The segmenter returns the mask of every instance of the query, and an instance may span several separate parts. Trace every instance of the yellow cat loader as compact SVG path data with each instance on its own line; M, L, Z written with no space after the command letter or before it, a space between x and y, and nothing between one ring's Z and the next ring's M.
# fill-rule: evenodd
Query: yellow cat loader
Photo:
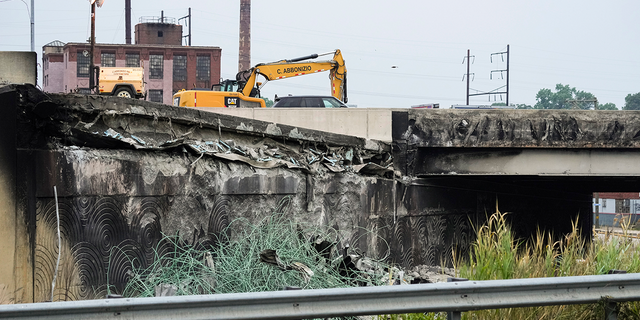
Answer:
M321 72L328 71L331 85L331 95L346 103L347 99L346 80L346 71L345 62L339 49L332 52L321 54L314 54L294 59L285 60L269 63L258 64L251 69L239 72L236 76L236 80L224 80L219 84L213 85L211 90L205 89L182 90L173 95L173 106L190 107L230 107L249 108L266 107L264 100L260 98L260 90L268 81L277 80ZM318 57L333 54L332 60L324 61L309 61ZM258 82L258 75L266 78L265 82Z

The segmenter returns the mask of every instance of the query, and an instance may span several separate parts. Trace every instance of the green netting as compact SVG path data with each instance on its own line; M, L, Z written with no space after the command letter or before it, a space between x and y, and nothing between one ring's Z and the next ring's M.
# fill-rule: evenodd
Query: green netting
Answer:
M122 295L129 297L151 297L156 295L156 289L172 290L174 295L182 295L274 291L281 290L285 287L299 287L305 289L333 288L360 285L379 285L382 278L381 274L375 274L354 270L340 272L342 259L338 256L328 260L323 258L311 244L308 236L313 235L321 237L328 236L329 231L323 231L315 227L306 227L295 223L285 213L289 199L285 198L276 211L256 224L250 224L245 220L239 219L232 222L224 234L231 234L231 230L236 230L231 239L220 239L208 247L188 245L175 236L165 236L156 251L155 263L144 269L134 269ZM275 250L282 265L289 266L295 263L301 263L313 272L313 276L309 277L299 270L286 270L260 261L260 253L267 249Z

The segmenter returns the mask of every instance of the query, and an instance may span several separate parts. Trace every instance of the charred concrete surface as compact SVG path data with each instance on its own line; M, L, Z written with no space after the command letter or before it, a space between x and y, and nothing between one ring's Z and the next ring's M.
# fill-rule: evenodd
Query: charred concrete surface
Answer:
M8 239L0 248L3 257L13 257L0 268L0 282L17 302L45 301L51 299L51 283L59 250L62 258L53 300L85 299L104 296L107 286L120 293L133 268L149 265L155 258L153 249L169 250L161 240L163 235L176 235L188 246L210 246L222 234L233 234L241 225L230 224L239 219L256 223L281 207L293 221L330 230L337 245L405 267L450 264L454 255L466 257L473 235L473 224L479 224L498 207L500 211L510 212L517 234L525 236L540 227L561 234L571 228L571 221L577 217L584 230L590 229L592 191L628 191L638 186L636 177L604 170L602 175L541 174L532 168L522 174L510 169L503 157L531 152L595 152L598 148L614 154L622 149L635 162L637 113L538 112L520 113L444 110L406 110L392 113L393 144L367 139L232 116L120 98L73 95L46 95L31 86L0 87L3 138L0 154L2 197L10 207L2 210L2 235ZM57 244L57 214L60 213L61 249ZM469 164L483 157L487 159L479 168Z
M386 258L400 265L422 264L430 261L435 264L447 259L445 245L455 240L440 238L457 231L440 230L429 237L405 235L416 228L447 228L448 216L434 225L417 216L415 226L397 223L404 218L396 215L397 195L404 190L393 169L389 144L376 141L139 101L108 97L65 95L46 95L30 86L11 86L0 89L4 121L3 170L3 182L11 190L6 197L17 204L3 218L3 231L8 238L2 254L13 257L0 279L16 302L46 301L51 299L51 286L59 251L62 255L53 300L70 300L103 297L109 284L112 292L121 292L133 268L149 265L156 257L154 249L169 250L161 240L163 235L177 235L187 246L208 246L222 234L235 234L228 227L232 221L243 219L249 223L261 220L280 208L285 208L293 221L314 225L332 231L332 241L373 258ZM57 214L60 218L61 248L57 244ZM421 252L413 247L419 244L438 250Z
M406 112L394 112L394 136L415 147L442 147L489 148L493 147L508 148L640 148L640 113L633 111L588 111L566 110L410 110Z
M640 112L628 111L521 110L411 110L407 112L393 112L393 129L394 167L407 179L408 188L434 188L440 190L450 190L448 198L471 204L473 199L464 199L464 193L477 196L478 212L490 206L490 198L498 203L500 211L509 212L517 235L527 237L538 229L552 230L557 236L571 229L571 220L577 219L584 235L590 234L592 215L591 209L592 193L600 191L637 191L640 166Z
M541 175L584 176L640 176L640 112L630 111L521 110L427 110L411 110L407 112L393 112L393 133L395 152L395 165L405 176L460 175Z

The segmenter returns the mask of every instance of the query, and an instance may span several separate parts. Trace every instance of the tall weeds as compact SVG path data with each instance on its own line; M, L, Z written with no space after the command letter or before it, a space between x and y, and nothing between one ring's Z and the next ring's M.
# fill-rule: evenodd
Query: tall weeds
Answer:
M640 251L637 244L628 237L596 237L588 242L580 232L576 218L572 223L572 231L558 240L550 233L538 230L533 238L526 240L515 238L508 223L508 214L501 212L496 207L496 212L490 216L485 224L475 229L477 238L472 247L469 259L457 261L456 267L461 277L476 280L571 276L604 274L613 269L640 272ZM463 319L568 319L575 320L604 318L604 305L601 303L592 305L575 305L492 310L485 310L463 313ZM620 319L640 319L640 303L620 303Z
M476 241L472 244L471 253L469 264L462 265L460 269L460 274L471 279L480 280L509 279L513 277L516 271L519 258L517 254L518 245L514 239L510 229L505 218L506 213L501 213L496 208L496 213L489 217L487 223L476 229Z

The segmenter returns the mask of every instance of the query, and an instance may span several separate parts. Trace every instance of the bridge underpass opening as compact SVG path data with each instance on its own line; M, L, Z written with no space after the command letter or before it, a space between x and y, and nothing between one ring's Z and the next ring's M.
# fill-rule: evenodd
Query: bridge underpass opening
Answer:
M627 192L637 190L640 171L640 154L633 149L615 148L512 148L417 147L413 153L408 152L406 169L407 175L421 178L427 185L445 187L451 190L446 196L461 201L469 201L468 207L476 206L476 222L482 222L486 212L494 213L497 201L500 212L508 212L516 235L530 238L538 229L550 231L557 236L571 232L573 221L577 220L583 235L587 237L594 223L593 192ZM476 192L476 201L458 197L463 192Z
M548 231L558 238L572 231L572 223L577 222L583 236L588 239L594 224L593 202L594 193L617 192L631 192L638 189L638 178L634 176L541 176L527 175L523 176L473 175L420 175L407 189L417 203L406 206L416 208L443 207L451 214L467 212L472 225L480 225L489 216L497 210L508 213L507 217L517 238L528 239L539 230Z

